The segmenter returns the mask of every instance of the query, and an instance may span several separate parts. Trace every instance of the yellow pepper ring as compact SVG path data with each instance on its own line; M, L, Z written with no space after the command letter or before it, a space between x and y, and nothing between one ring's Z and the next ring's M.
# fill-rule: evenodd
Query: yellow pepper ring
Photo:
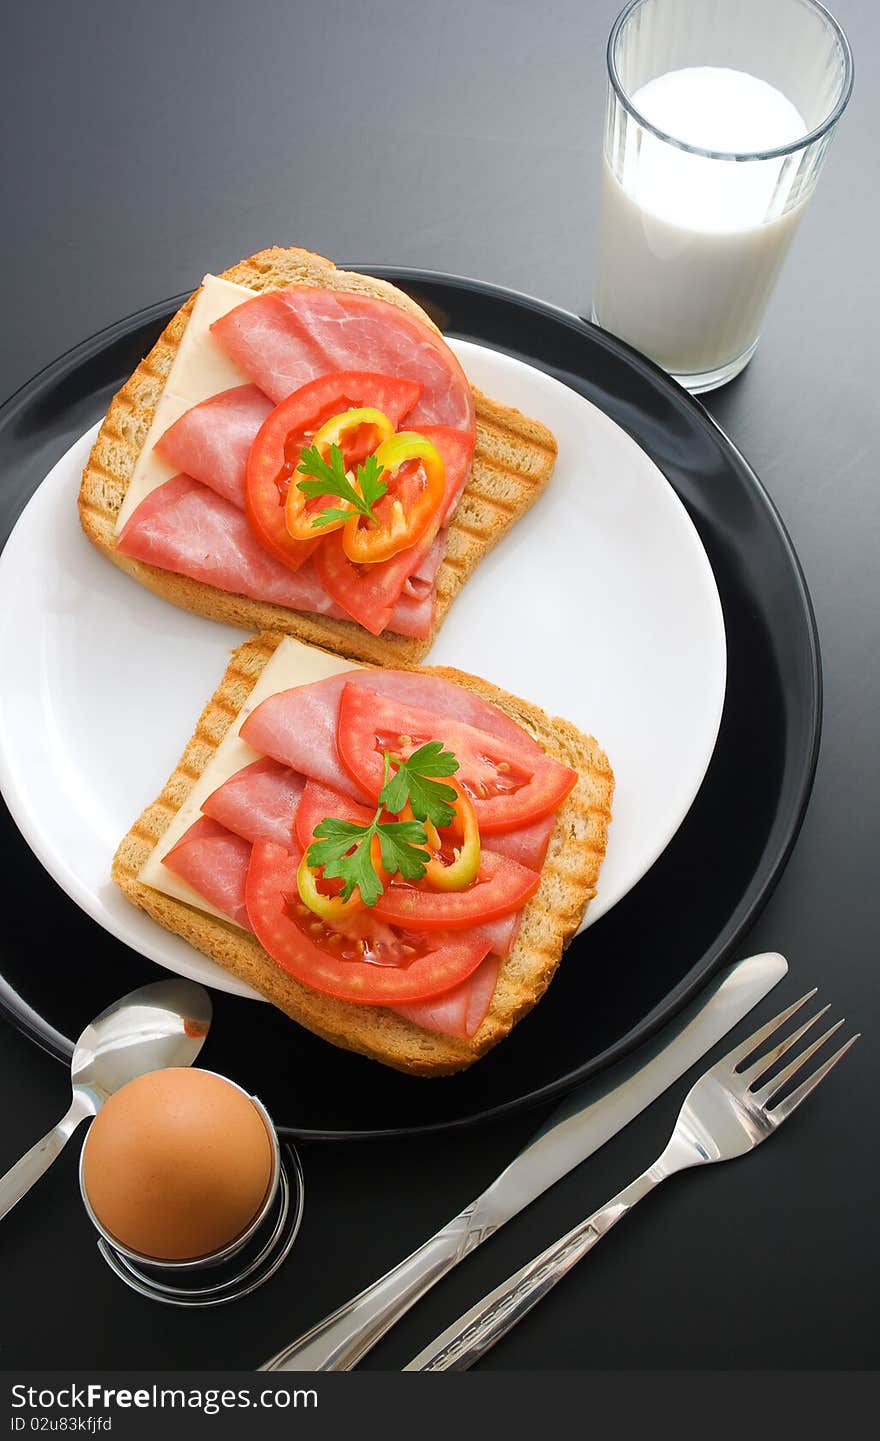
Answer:
M401 500L394 499L387 517L377 526L357 514L343 525L343 549L354 564L370 564L387 560L418 542L438 516L445 491L445 466L439 451L427 438L415 432L400 432L383 441L375 453L375 458L383 469L382 478L386 481L408 461L420 460L427 481L420 494L405 506Z
M364 908L364 903L357 888L347 901L342 901L340 897L327 895L319 890L317 884L317 871L309 866L304 852L297 871L297 886L300 899L307 908L326 923L331 926L340 924Z
M322 455L334 444L342 447L343 440L361 425L373 425L378 433L378 444L388 441L395 435L394 427L387 415L375 408L364 407L343 412L326 421L314 435L312 443Z
M436 889L450 891L463 890L477 878L481 857L481 846L478 823L472 802L459 784L451 778L444 778L444 783L456 790L456 800L453 805L454 815L453 827L461 834L461 846L455 848L453 861L446 865L440 857L434 857L427 863L425 878L429 885ZM429 834L429 844L434 844Z
M346 438L364 424L375 428L378 445L395 435L393 424L384 413L375 408L363 407L342 412L332 417L319 428L311 442L325 461L333 444L342 448ZM307 509L310 500L298 487L299 472L295 472L288 490L285 508L285 522L288 533L296 540L313 540L341 528L346 523L343 517L318 527L313 526L318 511ZM333 509L352 510L349 503L338 497L331 497Z
M439 833L429 818L421 823L425 832L428 848L433 851L441 850L442 843ZM398 816L399 821L415 821L415 816L410 801L407 801L403 809ZM392 760L398 758L392 756Z

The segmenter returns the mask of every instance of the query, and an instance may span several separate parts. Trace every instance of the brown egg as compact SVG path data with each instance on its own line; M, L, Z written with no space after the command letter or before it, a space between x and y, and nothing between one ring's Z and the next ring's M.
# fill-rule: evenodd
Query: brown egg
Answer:
M189 1260L214 1253L239 1236L259 1211L269 1188L273 1163L272 1145L262 1116L249 1098L227 1081L201 1069L171 1068L152 1072L130 1082L109 1098L92 1123L83 1151L83 1182L90 1206L104 1229L126 1248L160 1260Z

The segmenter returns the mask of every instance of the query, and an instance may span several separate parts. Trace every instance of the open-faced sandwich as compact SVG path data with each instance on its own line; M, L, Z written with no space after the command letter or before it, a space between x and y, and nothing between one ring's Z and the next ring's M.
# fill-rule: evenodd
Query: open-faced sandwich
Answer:
M543 995L596 887L609 821L614 775L593 737L474 676L443 668L365 667L274 633L241 644L160 797L145 810L117 849L113 877L130 900L264 995L299 1023L336 1044L413 1074L436 1075L463 1069L503 1038Z
M479 561L538 497L551 475L557 446L546 427L472 390L461 365L427 314L412 299L384 280L338 270L328 261L300 249L268 249L206 281L177 314L110 406L83 475L79 498L80 523L89 539L116 564L161 596L192 611L251 630L274 629L376 663L416 660L426 653L456 594Z

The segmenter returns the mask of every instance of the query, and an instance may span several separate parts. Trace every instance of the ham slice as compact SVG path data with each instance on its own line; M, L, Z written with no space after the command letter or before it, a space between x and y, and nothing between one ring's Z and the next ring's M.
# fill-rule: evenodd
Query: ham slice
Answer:
M155 448L160 457L178 470L201 482L240 508L244 509L247 459L254 437L274 406L256 385L246 385L220 392L190 409L162 435Z
M256 750L326 786L368 805L369 799L347 774L339 759L335 741L339 701L345 682L358 674L354 669L329 678L271 695L245 718L240 730L241 738Z
M151 492L130 517L117 540L117 550L126 556L250 598L343 619L346 614L334 605L321 587L309 563L294 573L262 548L252 534L242 511L199 482L181 473Z
M212 334L226 353L276 404L311 379L334 371L365 370L421 381L423 393L406 421L411 428L433 423L474 432L474 410L471 390L459 362L440 335L416 317L390 303L362 294L297 286L262 294L244 302L211 325Z
M436 601L436 592L432 586L426 593L419 597L412 597L402 594L395 603L388 626L386 630L403 636L423 639L429 637L432 631Z
M498 957L505 958L511 953L519 931L522 911L516 911L473 928L478 933L486 940L492 953Z
M295 573L263 549L251 532L243 510L188 475L179 474L152 491L133 512L117 540L117 550L128 557L249 598L331 618L349 620L347 613L325 593L309 561ZM402 634L428 635L433 617L434 592L426 600L399 600L392 613L388 629L396 630L399 621Z
M405 1006L391 1008L395 1013L425 1029L460 1038L470 1038L476 1033L488 1012L497 982L499 963L497 956L489 955L471 976L448 992L425 1001Z
M245 905L245 883L251 855L251 844L213 819L201 816L186 832L164 858L163 863L170 871L191 886L207 901L245 929L252 930Z
M392 611L387 630L407 637L426 638L431 634L436 604L436 590L433 586L426 594L419 598L413 598L403 595L399 597Z
M436 604L436 578L446 547L447 533L446 529L439 531L430 549L411 576L407 578L400 596L394 606L388 628L397 634L423 639L430 635L433 627Z
M491 850L538 872L542 869L550 839L556 824L556 814L551 814L512 832L493 834L491 838Z
M293 850L293 825L306 782L304 777L268 758L263 758L240 770L210 795L202 805L203 814L215 820L249 842L270 841Z
M436 577L446 548L447 532L444 528L436 536L429 551L422 557L417 567L404 583L401 597L420 602L433 593Z

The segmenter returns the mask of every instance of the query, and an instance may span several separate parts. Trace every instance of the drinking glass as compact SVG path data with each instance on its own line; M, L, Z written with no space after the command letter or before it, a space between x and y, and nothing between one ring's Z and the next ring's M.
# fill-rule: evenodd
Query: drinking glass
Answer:
M608 81L593 319L653 358L693 393L714 389L741 371L755 351L764 312L795 231L814 190L835 129L852 92L853 68L850 46L839 25L817 0L631 0L613 25L607 49ZM718 99L717 71L700 73L714 91L700 106L698 94L680 95L673 126L658 125L639 109L642 87L671 73L699 68L719 67L733 84L764 82L779 92L775 97L759 86L756 106L749 91L726 120L747 143L716 150L703 143ZM771 104L796 107L785 142L763 149L763 97ZM668 90L671 84L681 84L681 76L658 82Z

